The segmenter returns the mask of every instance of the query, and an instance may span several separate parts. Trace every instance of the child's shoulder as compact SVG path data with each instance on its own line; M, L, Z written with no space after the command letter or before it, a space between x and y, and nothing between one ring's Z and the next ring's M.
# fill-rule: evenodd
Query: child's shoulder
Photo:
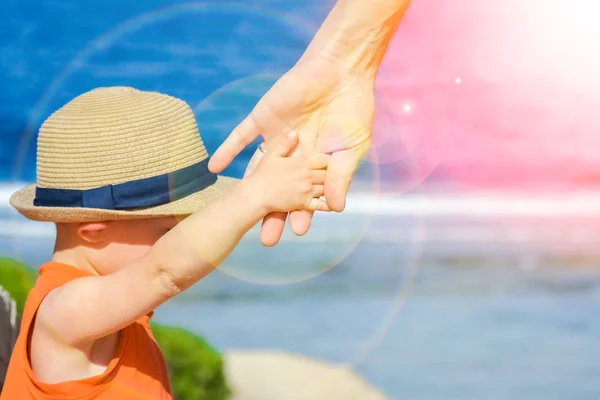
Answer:
M52 291L70 282L91 275L80 268L74 266L53 261L49 261L40 266L38 275L32 288L28 293L23 312L23 319L28 318L28 313L30 313L29 318L32 318L46 298Z

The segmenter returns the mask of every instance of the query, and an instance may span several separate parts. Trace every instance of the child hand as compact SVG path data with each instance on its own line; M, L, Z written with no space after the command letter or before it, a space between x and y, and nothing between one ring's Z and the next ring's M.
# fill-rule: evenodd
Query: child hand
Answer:
M258 163L251 175L245 179L251 181L252 188L262 206L266 209L267 213L275 211L310 210L329 211L325 201L318 198L324 195L323 185L326 172L322 168L327 167L329 156L324 154L315 155L310 159L303 155L287 157L290 152L295 148L299 140L295 131L287 135L282 135L270 144L265 154L260 153L262 157L258 157Z

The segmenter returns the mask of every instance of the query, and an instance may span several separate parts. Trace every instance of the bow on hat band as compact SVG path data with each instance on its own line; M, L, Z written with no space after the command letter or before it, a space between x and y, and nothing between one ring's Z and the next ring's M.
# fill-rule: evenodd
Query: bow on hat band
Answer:
M208 169L208 158L200 162L176 171L156 176L113 185L109 185L91 189L81 190L46 188L37 187L33 206L96 208L110 210L123 210L159 206L187 196L207 188L217 181L217 175L212 173Z

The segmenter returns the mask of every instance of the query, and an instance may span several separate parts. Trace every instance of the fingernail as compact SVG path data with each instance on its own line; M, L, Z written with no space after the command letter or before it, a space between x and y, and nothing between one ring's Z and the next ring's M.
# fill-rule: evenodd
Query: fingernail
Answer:
M297 132L294 130L292 131L291 131L286 135L290 138L295 138L297 136Z

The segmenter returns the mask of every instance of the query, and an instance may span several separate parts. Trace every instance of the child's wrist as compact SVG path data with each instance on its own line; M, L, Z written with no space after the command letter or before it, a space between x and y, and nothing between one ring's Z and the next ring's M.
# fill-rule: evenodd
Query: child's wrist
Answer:
M245 199L244 204L249 208L249 212L258 219L263 217L270 212L268 205L267 198L261 190L260 185L256 184L257 176L248 176L240 181L239 188L240 194L240 198Z

